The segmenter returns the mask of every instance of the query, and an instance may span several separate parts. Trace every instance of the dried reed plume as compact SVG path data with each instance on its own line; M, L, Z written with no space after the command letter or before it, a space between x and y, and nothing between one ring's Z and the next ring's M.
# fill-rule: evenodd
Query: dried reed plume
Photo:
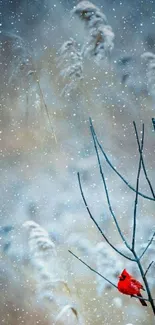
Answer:
M78 3L77 6L74 7L71 13L74 14L78 15L80 18L80 19L84 21L86 25L91 23L93 19L93 15L96 21L103 21L105 25L106 23L107 25L107 19L105 15L101 12L99 8L92 3L88 1L82 1Z
M63 79L65 81L65 85L61 93L61 95L69 96L74 89L77 89L80 84L80 82L83 78L83 58L91 58L93 57L96 63L99 64L101 60L108 58L114 46L113 42L114 40L114 34L111 27L107 24L107 20L105 15L101 12L99 8L94 5L90 2L86 1L81 1L71 12L72 16L76 15L84 21L86 29L88 35L82 46L80 51L78 50L76 42L72 38L64 43L60 49L57 67L60 68L60 75Z
M155 54L154 54L150 52L146 52L141 55L141 56L144 61L145 59L145 61L147 65L147 74L146 72L147 78L148 90L151 95L154 96L155 94Z
M88 1L82 1L72 10L72 14L76 14L79 18L85 22L85 25L88 32L88 36L83 46L82 50L82 54L86 57L95 57L95 62L99 65L100 61L108 57L114 46L114 34L111 27L107 23L107 19L105 15L100 11L100 9Z
M23 226L28 230L29 236L28 242L29 246L29 250L32 264L37 282L37 300L45 303L49 303L50 310L52 306L57 313L56 320L56 324L64 315L64 321L62 324L66 323L66 317L69 318L69 324L79 324L78 313L74 305L70 304L71 297L71 293L67 283L64 279L60 279L58 274L60 267L56 250L55 244L51 240L47 231L40 226L36 223L32 221L26 221ZM65 299L62 299L61 298L61 294L57 295L59 294L55 291L61 286L61 290L65 288L67 292ZM66 301L64 305L64 300Z
M65 82L65 85L61 93L61 95L69 96L72 90L76 89L83 78L83 62L82 57L80 52L78 51L76 42L71 38L70 39L70 40L65 42L62 46L59 51L59 55L57 67L61 69L60 74Z
M28 245L29 243L29 250L31 258L31 261L36 272L36 274L38 278L39 294L42 298L46 298L50 300L54 300L53 293L53 284L52 280L51 275L48 271L48 266L49 258L53 257L53 261L56 255L56 251L54 243L50 240L48 233L41 227L36 223L32 221L26 221L28 222L24 223L24 227L28 230L29 236ZM52 287L51 289L50 283L52 283Z

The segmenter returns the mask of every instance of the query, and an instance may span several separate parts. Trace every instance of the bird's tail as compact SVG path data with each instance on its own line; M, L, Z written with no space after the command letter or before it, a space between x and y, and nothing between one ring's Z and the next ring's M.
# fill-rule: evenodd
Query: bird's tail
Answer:
M147 304L145 300L141 299L139 299L140 303L144 306L147 306ZM144 297L140 294L142 293L140 293L137 295L143 298Z

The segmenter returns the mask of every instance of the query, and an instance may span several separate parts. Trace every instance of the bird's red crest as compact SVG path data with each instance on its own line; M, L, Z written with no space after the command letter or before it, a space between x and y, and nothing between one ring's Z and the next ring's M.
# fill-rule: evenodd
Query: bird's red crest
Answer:
M130 277L130 276L126 269L124 269L119 277L119 279L123 280L128 277Z
M126 270L127 269L124 269L121 274L121 275L126 276L130 275L129 274Z

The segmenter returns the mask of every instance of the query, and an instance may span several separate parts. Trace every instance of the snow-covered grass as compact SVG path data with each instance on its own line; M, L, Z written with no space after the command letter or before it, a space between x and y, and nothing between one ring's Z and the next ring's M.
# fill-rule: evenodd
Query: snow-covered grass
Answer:
M153 116L153 108L143 75L139 75L143 87L131 82L134 88L121 84L120 73L122 68L118 68L117 54L114 47L111 61L100 60L98 67L92 57L82 59L80 50L84 40L93 40L92 28L107 27L113 41L113 32L109 29L105 15L109 18L105 11L92 4L92 11L87 1L86 14L82 16L85 24L79 18L77 23L84 32L79 35L77 30L67 30L64 39L52 40L56 47L51 45L37 56L33 56L41 89L56 133L57 144L54 140L47 115L40 99L37 86L30 73L32 66L24 75L24 79L18 76L19 69L12 80L12 71L10 75L13 89L9 87L5 74L5 90L1 101L3 105L1 117L2 122L1 145L2 152L0 165L1 189L1 226L12 225L14 229L7 234L3 231L0 235L1 247L1 259L0 263L2 291L0 302L0 323L8 325L32 325L36 324L51 325L57 319L58 324L70 323L70 319L63 320L68 311L72 313L75 321L80 320L85 324L96 325L102 324L117 325L125 325L131 323L141 325L152 324L151 310L143 311L136 300L123 296L107 286L87 269L79 263L68 253L68 249L73 249L90 264L104 274L104 269L116 283L119 270L125 266L125 261L109 251L100 235L94 227L83 205L77 181L77 171L81 172L85 192L94 215L111 240L122 249L120 241L110 218L91 140L88 122L88 116L92 117L95 127L103 146L113 163L135 187L135 171L138 167L137 162L138 153L131 121L135 120L140 128L141 121L145 122L146 135L144 152L150 177L154 177L154 135L150 121ZM129 239L131 230L134 194L128 190L103 162L113 207L125 234ZM39 236L55 244L57 255L53 254L53 245L48 257L41 256L42 269L37 270L33 259L36 247L29 251L27 236L21 225L29 220L39 229ZM140 199L138 215L138 228L139 248L149 237L154 224L154 203ZM74 90L71 96L60 96L66 81L60 77L61 67L57 63L59 49L64 41L75 36L75 42L67 43L71 46L71 55L63 51L65 77L75 72L82 86ZM61 303L61 308L54 302L44 302L44 296L51 288ZM44 290L47 283L40 281L41 271L46 271L46 279L50 285ZM141 191L150 194L143 176L141 182ZM153 279L154 265L149 274L152 289L155 285ZM137 269L128 264L127 267L138 277ZM75 16L80 14L77 8L81 8L79 3L74 9ZM70 70L69 58L76 70ZM149 258L153 260L153 248L149 253ZM25 89L30 89L28 101ZM25 76L29 76L29 82L25 84ZM14 62L10 52L9 61ZM16 57L14 63L21 62ZM36 237L31 236L31 244ZM146 267L149 261L143 260ZM95 15L91 15L94 9ZM76 23L73 18L72 24Z

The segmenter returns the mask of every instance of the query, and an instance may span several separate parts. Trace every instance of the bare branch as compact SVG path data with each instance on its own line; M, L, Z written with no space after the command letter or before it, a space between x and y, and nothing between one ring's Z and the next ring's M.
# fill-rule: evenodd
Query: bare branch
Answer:
M135 244L136 229L137 219L137 211L138 197L139 181L141 169L142 163L142 154L144 142L144 123L142 126L142 135L141 146L139 148L140 156L138 169L136 185L136 193L134 207L134 216L133 227L132 244L132 250L134 250Z
M99 166L100 173L104 187L105 192L108 205L109 209L110 212L112 216L116 226L119 234L127 248L130 250L132 250L131 249L124 236L121 230L116 217L112 208L108 192L108 190L105 178L101 164L100 158L99 156L98 149L96 143L96 137L93 131L92 123L91 119L89 119L90 123L90 128L94 144L94 146L98 162L98 166Z
M155 199L155 194L150 180L147 174L147 172L145 166L145 165L143 157L143 153L141 151L140 147L140 143L138 134L137 127L135 122L133 122L134 127L136 136L137 143L138 145L139 153L141 156L142 161L142 165L145 176L146 179L150 188L153 198Z
M94 127L92 123L92 120L90 119L92 126L93 132L95 136L95 139L106 161L111 168L121 179L132 191L136 192L136 189L131 185L129 183L117 170L113 165L109 159L102 146L99 141L95 131ZM146 199L153 201L155 201L155 199L144 194L138 191L138 195L139 195Z
M108 279L94 269L85 262L71 251L69 250L67 251L71 254L78 260L82 263L89 269L93 272L101 277L110 284L117 289L118 289L116 285ZM134 298L141 299L145 301L149 301L149 299L144 298L140 296L133 295L132 297Z
M151 239L139 258L135 249L136 226L137 222L137 215L138 195L139 195L150 200L155 201L155 199L146 196L139 192L140 171L141 172L143 156L142 156L144 141L144 123L142 126L142 138L140 143L137 128L134 121L134 125L139 152L140 155L136 183L136 189L130 186L126 180L120 175L110 162L98 140L95 132L90 118L90 127L95 149L96 154L98 162L99 169L102 179L109 209L117 228L120 235L128 249L133 255L133 259L125 255L120 251L113 245L111 244L106 236L91 213L84 195L82 187L79 172L78 177L79 185L82 197L86 208L88 212L90 217L93 221L97 228L100 232L105 240L117 253L126 258L132 261L136 262L140 272L142 278L144 282L148 297L148 299L143 299L150 302L154 316L155 314L155 305L150 288L146 275L151 266L153 263L152 261L144 273L143 267L140 260L147 250L151 244L155 235L155 232ZM132 245L131 248L126 241L123 235L118 223L110 202L109 195L105 178L102 168L99 154L98 147L99 147L109 165L115 172L128 186L130 188L136 193L134 205L134 213L133 228ZM68 251L91 270L103 278L107 281L112 284L112 286L116 287L114 283L109 282L109 280L99 273L92 268L70 251ZM134 298L141 299L141 296L134 296ZM143 161L143 170L145 170L145 166ZM146 172L144 177L148 177Z
M83 199L85 206L88 212L90 217L103 237L108 244L119 254L127 259L131 261L135 261L135 260L131 258L124 254L120 251L112 244L111 243L106 236L102 230L93 216L90 210L84 195L81 183L80 175L81 174L77 173L78 177L78 179L81 195Z
M146 301L150 302L150 300L142 297L140 296L134 295L131 297L135 298ZM154 300L154 299L153 298L153 300Z
M154 298L153 300L152 295L147 279L145 275L145 273L142 266L141 262L138 257L135 251L136 250L133 250L133 254L136 260L137 264L138 267L141 275L144 282L148 297L150 303L152 308L152 310L155 316L155 309Z
M152 261L147 268L144 274L145 278L149 270L154 262L155 261Z
M146 247L141 255L140 254L139 260L142 258L152 243L153 240L155 236L155 232L154 232Z
M80 258L71 251L69 249L69 253L70 253L77 259L82 263L93 272L100 276L101 277L106 281L112 285L113 287L117 288L117 286L108 279L102 275L86 263Z

